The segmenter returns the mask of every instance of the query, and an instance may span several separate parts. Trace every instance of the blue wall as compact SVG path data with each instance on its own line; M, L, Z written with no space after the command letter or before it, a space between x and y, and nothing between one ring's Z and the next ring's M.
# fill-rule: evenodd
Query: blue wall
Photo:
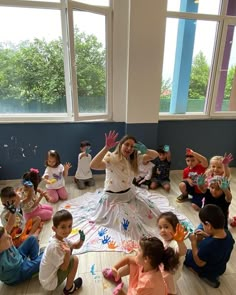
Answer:
M214 155L222 155L226 152L231 152L236 158L236 138L235 134L236 126L236 120L198 120L194 121L161 121L157 124L131 124L110 122L76 123L50 123L0 124L0 179L14 179L19 178L31 167L38 168L42 174L45 168L44 163L48 149L56 149L61 156L62 162L71 162L73 166L69 173L70 176L75 173L77 162L77 157L79 150L80 141L85 139L90 141L92 145L92 155L95 155L104 145L104 133L110 130L116 130L120 134L119 138L127 133L135 136L149 147L154 149L160 144L169 144L172 152L172 169L182 169L185 165L185 148L188 147L193 149L209 158ZM235 160L231 166L236 166Z

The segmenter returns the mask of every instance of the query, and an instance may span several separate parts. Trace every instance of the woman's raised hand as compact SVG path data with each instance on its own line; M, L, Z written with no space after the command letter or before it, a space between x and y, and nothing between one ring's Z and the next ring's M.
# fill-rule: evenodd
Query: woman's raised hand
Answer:
M110 149L116 146L119 142L120 141L116 141L117 137L118 137L118 133L113 130L114 131L109 131L108 136L105 132L105 144L108 149Z

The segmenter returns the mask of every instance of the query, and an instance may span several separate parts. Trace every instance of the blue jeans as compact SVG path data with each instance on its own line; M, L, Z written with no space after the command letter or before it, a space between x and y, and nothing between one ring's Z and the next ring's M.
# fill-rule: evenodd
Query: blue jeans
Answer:
M39 268L43 253L39 253L39 246L37 238L33 236L31 236L26 239L18 249L19 252L23 258L23 262L21 266L20 272L16 277L16 282L15 280L14 285L16 284L24 281L31 278L32 276L33 275L39 272Z

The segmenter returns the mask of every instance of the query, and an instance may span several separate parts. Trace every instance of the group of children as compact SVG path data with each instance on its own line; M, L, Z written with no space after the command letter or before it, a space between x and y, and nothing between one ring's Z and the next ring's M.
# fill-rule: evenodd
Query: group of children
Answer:
M176 283L180 276L183 263L213 287L219 287L218 277L224 273L228 261L235 242L227 228L228 220L228 210L232 197L228 181L230 174L228 165L233 159L231 154L211 159L209 168L206 158L190 149L186 149L186 167L183 172L183 180L179 185L181 194L177 199L178 203L188 200L188 195L192 195L192 206L198 211L201 224L194 233L189 236L191 243L192 249L187 250L184 240L187 234L174 213L170 212L161 213L157 220L157 230L161 239L153 236L141 237L136 256L127 256L112 267L103 270L104 277L116 284L113 295L124 294L122 290L123 286L122 277L126 275L130 275L128 294L132 294L139 289L140 294L177 294ZM39 271L39 281L46 290L54 290L67 278L64 294L71 294L82 286L82 281L80 277L75 279L78 266L78 257L72 254L73 249L77 249L83 246L85 235L81 230L79 240L73 243L67 238L72 230L73 216L66 210L59 210L54 215L52 206L45 204L40 204L41 199L45 198L47 202L55 203L60 199L65 201L68 197L64 179L68 174L71 164L62 165L59 154L54 150L49 150L47 157L45 171L41 179L38 169L32 169L23 175L22 188L15 190L11 187L3 188L1 192L1 202L5 206L1 216L3 227L0 227L0 280L9 285L14 285L27 279ZM124 190L124 182L121 188L118 182L114 183L109 179L114 171L110 169L111 155L109 149L119 144L113 155L127 159L134 171L140 170L140 174L133 180L136 185L147 185L152 189L162 186L166 191L170 191L170 181L169 176L171 160L170 146L161 146L157 151L149 150L141 143L137 142L133 137L126 137L118 143L116 139L118 135L113 131L106 135L106 144L92 162L90 142L86 141L81 142L81 151L78 157L78 166L74 179L79 189L95 185L90 166L94 169L106 169L109 181L105 181L105 193L112 195L116 194L120 195L129 192L130 188ZM43 226L43 222L52 219L53 214L53 229L55 233L45 251L40 251L38 243L38 236ZM46 191L37 187L43 178L46 184ZM136 159L138 154L143 155L141 162ZM123 168L122 173L127 173Z

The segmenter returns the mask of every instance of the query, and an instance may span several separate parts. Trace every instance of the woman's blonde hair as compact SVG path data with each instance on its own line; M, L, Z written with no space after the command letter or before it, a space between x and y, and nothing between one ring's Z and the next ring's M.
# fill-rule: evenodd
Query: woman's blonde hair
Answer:
M137 141L135 137L129 135L125 135L119 142L115 149L114 153L118 155L118 159L121 160L123 156L121 152L121 150L122 144L123 144L128 140L133 140L136 144L137 142ZM137 150L134 149L133 153L130 156L129 160L131 167L131 168L136 175L138 172L138 155Z

